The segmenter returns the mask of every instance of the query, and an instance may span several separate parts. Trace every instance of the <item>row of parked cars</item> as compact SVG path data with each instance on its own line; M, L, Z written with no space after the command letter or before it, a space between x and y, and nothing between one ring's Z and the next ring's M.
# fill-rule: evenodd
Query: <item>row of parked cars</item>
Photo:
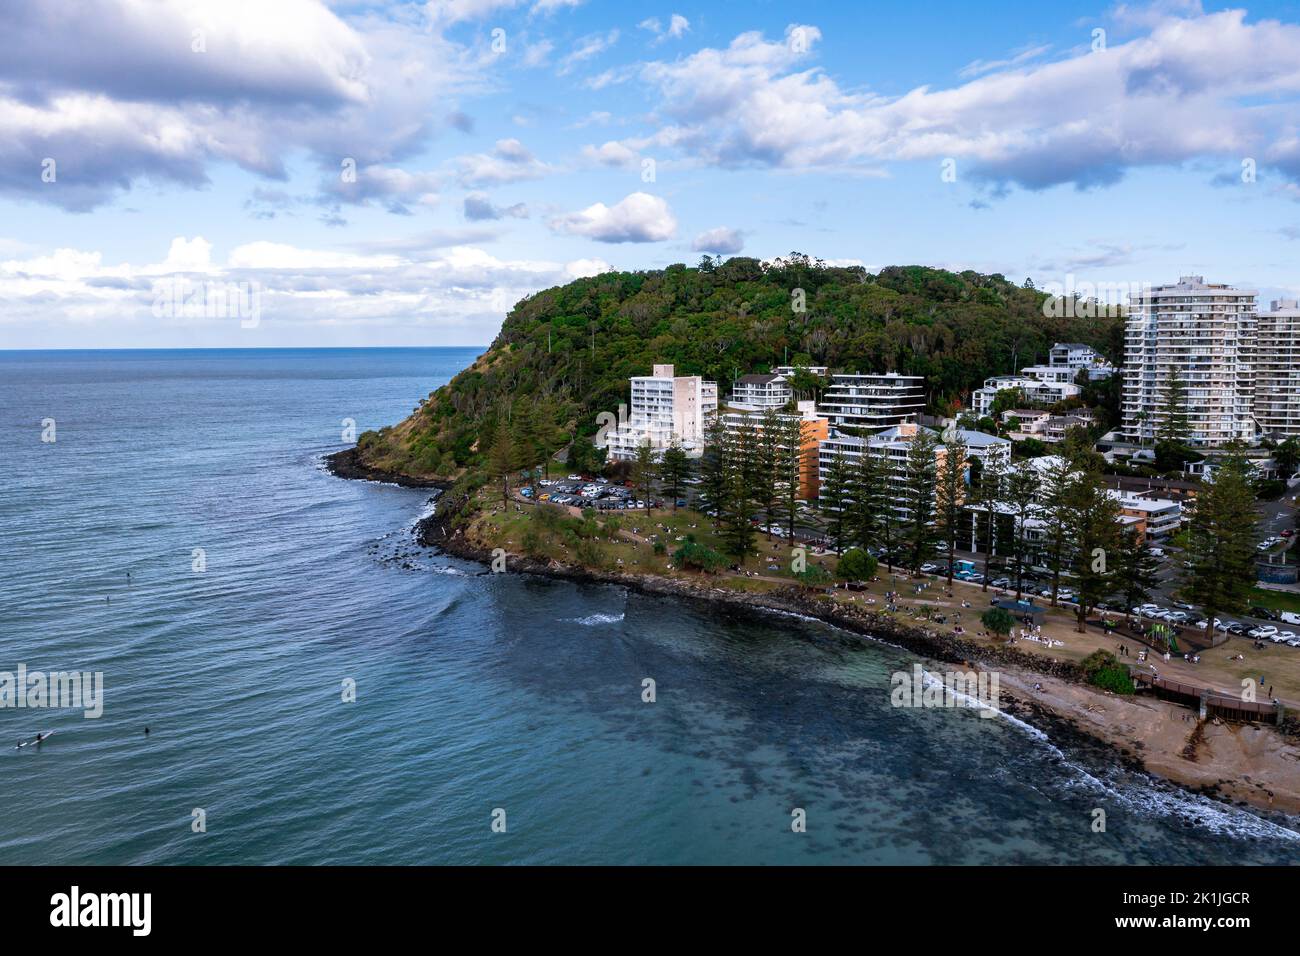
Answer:
M1027 595L1051 598L1052 588L1043 585L1038 579L1027 575L1022 580L1022 588ZM964 570L954 572L954 579L980 584L984 583L985 575L979 571ZM992 579L989 583L991 587L1002 589L1012 589L1015 585L1014 578L1004 575ZM1068 586L1060 586L1057 591L1058 602L1073 603L1076 598L1076 592ZM920 572L930 574L946 574L946 564L925 563L920 566Z
M1216 618L1213 623L1215 629L1232 635L1287 644L1294 647L1300 647L1300 635L1294 631L1282 629L1272 624L1252 625L1224 619ZM1153 620L1161 620L1171 624L1192 626L1205 631L1208 624L1207 619L1194 612L1189 605L1182 605L1174 609L1166 609L1152 602L1132 608L1131 612L1137 616ZM1252 608L1251 612L1259 616L1282 616L1263 608ZM1288 623L1300 624L1300 616L1283 612Z
M586 479L579 475L571 475L565 480L543 480L539 483L545 490L538 492L538 500L580 507L591 507L601 510L617 510L645 508L648 502L636 498L634 492L626 486L612 482L604 478ZM532 496L532 488L523 488L520 493L527 498ZM653 507L663 507L663 501L652 501Z
M1266 538L1257 545L1257 550L1262 552L1267 551L1284 541L1293 536L1294 532L1292 529L1285 529L1280 536L1272 535Z

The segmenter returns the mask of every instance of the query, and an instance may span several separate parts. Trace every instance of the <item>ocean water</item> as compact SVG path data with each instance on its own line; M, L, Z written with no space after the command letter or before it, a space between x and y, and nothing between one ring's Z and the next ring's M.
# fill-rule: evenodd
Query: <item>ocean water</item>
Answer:
M1292 862L1300 852L1300 822L1222 806L1121 769L1105 752L1073 746L1023 722L962 709L899 710L889 705L889 676L915 659L888 644L850 650L833 629L787 616L743 617L625 590L495 574L414 546L410 529L428 505L428 492L332 478L319 459L343 446L344 418L361 430L395 421L473 358L475 349L242 351L0 352L0 670L102 671L105 684L103 717L86 720L78 710L0 709L0 742L56 731L40 748L0 745L0 864L626 863L1177 864ZM793 809L806 811L807 833L791 832ZM1093 809L1106 810L1106 832L1092 832ZM55 442L41 442L43 419L55 420ZM645 677L656 681L656 701L641 701ZM343 682L355 680L356 702L343 701ZM496 810L504 811L505 833L491 829ZM195 810L202 810L207 832L194 832Z

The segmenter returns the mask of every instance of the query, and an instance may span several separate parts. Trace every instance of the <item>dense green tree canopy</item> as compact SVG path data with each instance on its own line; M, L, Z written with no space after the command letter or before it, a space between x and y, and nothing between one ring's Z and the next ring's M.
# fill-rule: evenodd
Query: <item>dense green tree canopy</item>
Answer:
M1010 283L1001 276L918 267L888 267L873 275L860 267L832 267L799 254L766 263L740 256L704 269L678 265L647 272L611 272L538 292L516 304L487 353L433 395L407 421L366 436L362 456L372 465L413 474L448 477L485 464L498 420L528 405L533 443L553 454L576 434L595 434L599 412L615 413L628 399L628 377L648 374L655 363L673 363L678 374L699 374L716 381L725 395L735 376L801 360L843 371L911 373L927 377L932 412L951 412L986 378L1045 358L1054 341L1083 341L1113 353L1122 320L1112 317L1081 318L1044 316L1044 293ZM791 305L802 297L804 312Z

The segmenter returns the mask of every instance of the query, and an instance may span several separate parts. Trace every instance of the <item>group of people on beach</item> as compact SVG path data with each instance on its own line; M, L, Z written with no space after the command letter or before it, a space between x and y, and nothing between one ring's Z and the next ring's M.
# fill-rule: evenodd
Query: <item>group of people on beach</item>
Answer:
M1023 640L1039 643L1047 647L1057 647L1064 646L1064 641L1043 636L1041 625L1031 624L1015 630L1011 634L1009 643L1013 643Z

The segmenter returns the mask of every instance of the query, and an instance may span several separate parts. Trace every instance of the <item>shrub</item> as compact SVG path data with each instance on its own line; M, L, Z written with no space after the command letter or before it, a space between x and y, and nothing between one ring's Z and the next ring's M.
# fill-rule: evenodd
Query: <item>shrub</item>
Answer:
M1126 667L1122 665L1104 668L1092 676L1090 682L1099 688L1123 695L1133 695L1135 691L1132 679Z
M694 568L707 572L714 573L726 566L726 559L720 554L706 546L692 540L688 540L674 553L673 558L681 567Z
M839 559L836 569L836 576L842 580L851 581L862 581L869 580L876 572L878 565L876 558L859 548L852 548L845 552Z
M1081 662L1081 666L1089 683L1102 689L1124 695L1132 695L1135 691L1132 679L1127 667L1119 662L1115 656L1107 651L1098 649Z
M545 540L537 528L530 526L522 533L521 544L524 553L531 557L537 558L545 556Z
M578 540L574 548L574 554L579 563L584 566L598 569L604 568L607 562L607 558L603 547L594 540L584 538Z
M557 530L564 524L565 514L562 509L556 506L547 504L540 504L533 509L533 516L539 527L549 530Z
M824 586L831 581L831 574L819 565L811 565L804 570L796 574L796 578L806 587L819 587Z

